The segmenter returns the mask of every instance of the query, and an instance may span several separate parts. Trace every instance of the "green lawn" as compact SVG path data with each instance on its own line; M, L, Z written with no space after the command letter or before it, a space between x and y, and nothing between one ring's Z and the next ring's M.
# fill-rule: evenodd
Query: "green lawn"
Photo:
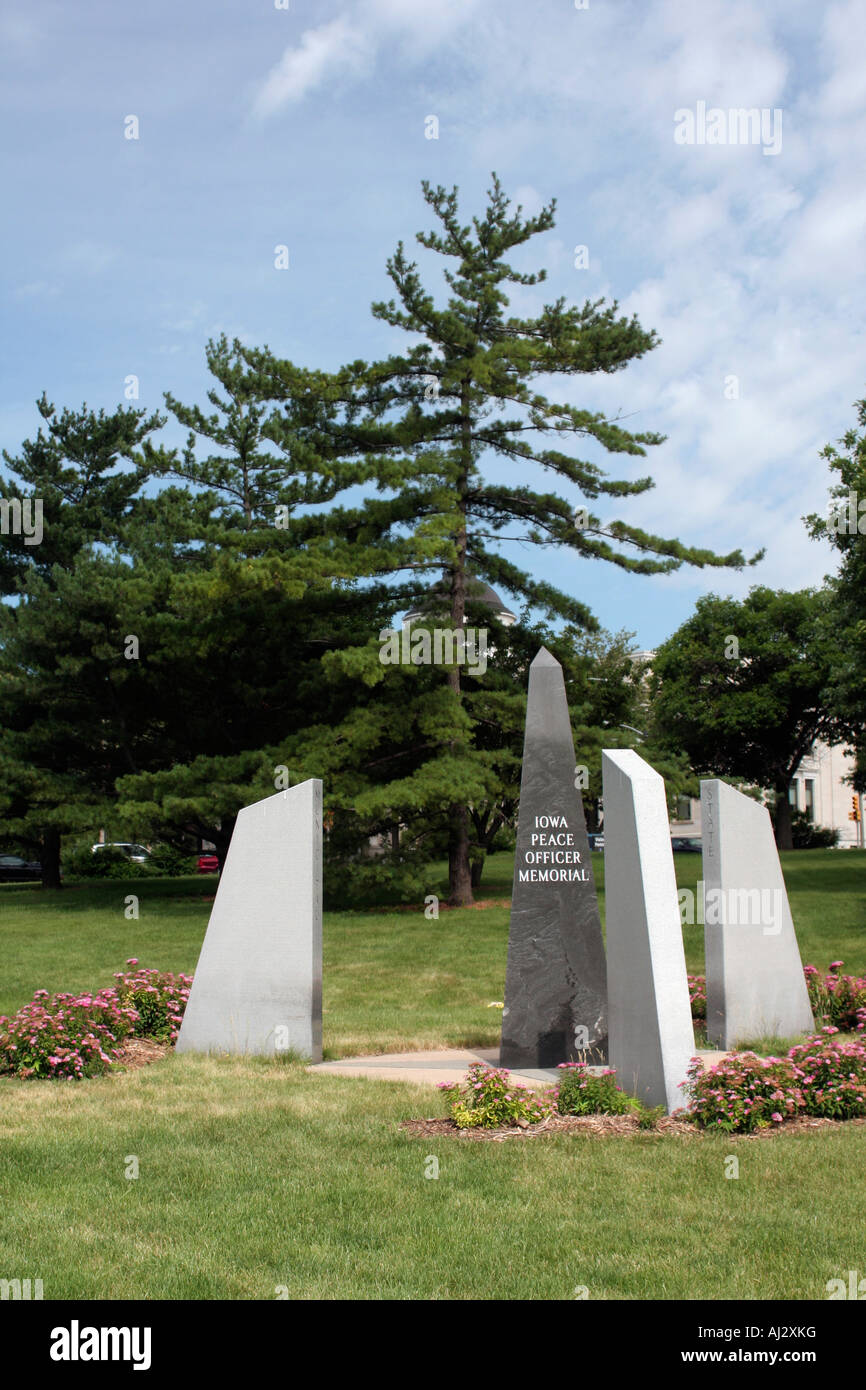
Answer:
M324 926L324 1041L328 1056L442 1044L493 1045L498 1041L500 1014L487 1005L503 998L508 926L508 906L440 912L438 920L427 920L420 905L416 910L325 914ZM105 882L67 887L53 894L37 888L0 886L0 1014L11 1014L40 987L53 991L93 988L107 984L130 956L147 966L193 972L216 885L213 878ZM853 973L866 973L866 854L853 851L801 851L783 857L790 899L804 962L823 967L839 957ZM489 862L480 895L484 899L507 899L510 895L511 856L503 854ZM683 928L689 971L703 972L703 927ZM694 889L700 874L700 855L676 855L679 885ZM139 896L139 920L127 920L123 910L129 893ZM603 855L594 855L594 865L603 909ZM445 888L434 881L430 892Z
M148 1068L77 1084L0 1081L0 1278L42 1278L46 1298L273 1298L280 1285L296 1298L571 1298L584 1285L592 1298L824 1298L826 1281L866 1267L862 1227L865 1127L860 1124L756 1140L640 1134L624 1139L571 1135L501 1143L410 1139L398 1127L402 1118L443 1113L437 1093L407 1085L311 1075L295 1063L173 1056ZM423 916L423 912L331 913L325 919L325 1044L330 1055L425 1044L495 1042L505 967L507 907ZM206 922L212 879L97 884L44 895L39 889L0 888L0 1013L15 1010L36 988L71 989L104 985L130 955L159 968L193 970ZM785 870L804 959L825 967L835 957L866 973L866 854L807 852L785 856ZM509 861L502 855L488 868L483 897L508 897ZM684 929L689 967L702 968L701 927ZM681 885L695 884L701 857L677 856ZM124 898L139 894L140 920L124 918ZM726 1156L739 1158L739 1179L725 1179ZM424 1178L430 1153L440 1160L439 1179ZM124 1177L131 1154L140 1162L137 1180Z

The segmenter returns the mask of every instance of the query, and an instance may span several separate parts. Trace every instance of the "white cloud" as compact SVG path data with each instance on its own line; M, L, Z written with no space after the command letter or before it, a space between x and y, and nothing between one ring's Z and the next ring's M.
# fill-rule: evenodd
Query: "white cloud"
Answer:
M54 298L61 293L59 287L45 280L37 280L20 284L14 291L15 298L23 300L45 300Z
M277 64L266 77L255 98L254 113L262 118L272 115L287 105L301 100L316 87L347 72L361 73L367 70L371 57L371 44L367 34L344 18L338 18L328 23L305 32L298 47L288 46Z
M119 253L116 248L94 240L84 239L65 248L62 257L64 265L70 268L76 273L91 276L98 275L116 261Z
M364 77L370 73L384 46L395 43L404 59L414 63L424 59L471 23L485 0L396 0L365 0L353 6L354 20L342 16L304 33L298 46L289 46L261 85L254 100L254 113L261 117L273 115L287 105L301 100L330 79L338 77Z

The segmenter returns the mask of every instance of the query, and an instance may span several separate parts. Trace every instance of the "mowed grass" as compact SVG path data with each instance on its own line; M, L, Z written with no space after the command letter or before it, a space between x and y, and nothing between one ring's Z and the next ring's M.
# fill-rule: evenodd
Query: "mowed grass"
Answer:
M443 1045L494 1046L498 1040L502 1014L488 1005L503 999L509 915L508 905L450 911L441 905L438 919L428 919L421 904L409 910L324 914L324 1042L327 1057ZM130 956L149 967L192 973L196 964L216 886L215 877L135 880L73 885L51 894L36 887L0 886L0 1015L15 1012L39 987L54 991L88 989L108 984ZM866 974L866 853L851 851L801 851L782 857L803 961L823 968L840 957L848 971ZM487 864L479 899L507 903L511 889L511 855L500 854ZM703 927L697 923L682 929L689 971L704 972ZM679 886L695 891L701 871L701 855L678 854L675 859ZM604 914L604 858L596 853L592 859ZM139 919L126 919L127 898L137 895ZM445 885L432 875L431 892L440 892L444 903Z
M292 1299L571 1299L582 1285L592 1299L822 1299L827 1281L863 1265L864 1125L755 1140L639 1134L625 1139L567 1136L495 1143L407 1137L399 1120L437 1111L434 1091L398 1084L308 1074L299 1065L183 1056L138 1071L81 1084L0 1084L0 1274L43 1279L45 1298L273 1299L283 1287ZM739 1160L739 1178L726 1178L730 1154ZM138 1178L126 1178L132 1156L138 1158ZM427 1178L433 1156L439 1161L439 1178Z
M864 1264L863 1225L865 1125L857 1124L750 1140L718 1136L545 1137L496 1143L410 1137L398 1127L404 1118L444 1113L437 1092L421 1087L310 1074L300 1065L251 1059L172 1056L147 1068L78 1084L0 1081L0 1278L42 1278L46 1298L271 1299L284 1287L291 1298L571 1299L582 1285L593 1299L824 1298L826 1282ZM501 1016L487 1004L503 998L508 907L448 911L428 921L420 907L407 912L328 913L325 919L324 1034L328 1055L450 1044L496 1044ZM129 956L162 969L194 970L215 883L205 878L105 883L44 894L38 889L0 887L0 1013L11 1013L40 988L76 989L107 984ZM784 866L803 958L823 967L840 957L851 971L866 972L866 854L817 851L785 856ZM500 855L488 866L481 897L508 898L511 860ZM684 927L689 970L703 968L702 927ZM676 858L680 885L693 888L700 874L700 855ZM123 916L129 893L140 897L139 920ZM725 1178L729 1154L739 1160L739 1178ZM439 1161L439 1178L426 1179L431 1154ZM603 861L594 856L597 880L603 888ZM135 1155L139 1178L125 1177Z

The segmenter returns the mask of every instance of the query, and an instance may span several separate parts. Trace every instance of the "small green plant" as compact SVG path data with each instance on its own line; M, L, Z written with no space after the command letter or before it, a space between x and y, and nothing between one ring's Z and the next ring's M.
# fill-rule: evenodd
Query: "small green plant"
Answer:
M558 1092L558 1113L570 1115L605 1114L623 1114L635 1109L638 1103L628 1096L616 1083L616 1072L609 1068L598 1074L589 1071L584 1063L562 1063L559 1068L561 1075Z
M664 1105L660 1105L653 1107L646 1107L638 1102L637 1116L639 1128L645 1130L654 1129L660 1119L664 1117L666 1113Z
M464 1083L439 1083L439 1088L446 1096L450 1103L451 1116L459 1128L473 1128L526 1127L544 1120L554 1113L555 1093L546 1093L540 1096L513 1083L507 1070L491 1068L482 1063L475 1063L470 1066Z

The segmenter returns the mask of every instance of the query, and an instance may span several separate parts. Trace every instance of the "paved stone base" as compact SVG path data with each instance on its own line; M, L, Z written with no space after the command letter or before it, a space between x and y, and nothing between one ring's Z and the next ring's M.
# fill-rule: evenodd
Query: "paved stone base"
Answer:
M324 1062L308 1067L308 1071L345 1076L354 1076L377 1080L406 1081L424 1085L435 1085L440 1082L458 1082L463 1080L469 1065L478 1061L497 1068L499 1064L499 1048L453 1049L354 1057L345 1060ZM512 1071L511 1076L515 1084L536 1089L556 1083L559 1073L556 1068L548 1069ZM707 1069L728 1054L717 1051L696 1052ZM589 1068L596 1073L603 1068Z

